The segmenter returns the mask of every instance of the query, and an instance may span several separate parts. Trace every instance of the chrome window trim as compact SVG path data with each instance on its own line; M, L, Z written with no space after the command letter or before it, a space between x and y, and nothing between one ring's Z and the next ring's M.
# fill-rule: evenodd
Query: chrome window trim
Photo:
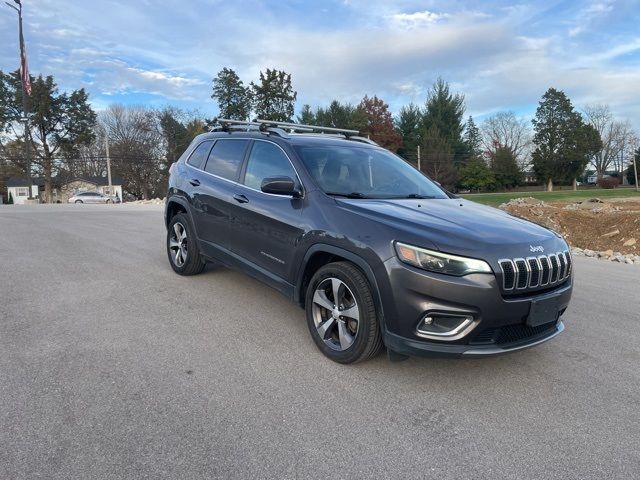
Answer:
M250 142L251 141L260 141L272 144L278 147L283 153L291 165L295 173L302 190L302 195L294 198L304 198L306 190L297 170L290 158L281 146L280 146L274 142L263 139L245 138L216 138L214 139L206 139L201 142L194 148L185 161L185 165L199 172L201 172L210 176L250 190L264 195L282 198L288 198L293 199L294 197L290 195L280 195L263 192L248 186L242 183L219 176L206 171L206 170L198 168L188 163L188 160L196 149L203 143L209 141L213 141L212 149L218 140L242 140ZM208 161L208 156L205 165ZM212 153L210 149L209 154Z

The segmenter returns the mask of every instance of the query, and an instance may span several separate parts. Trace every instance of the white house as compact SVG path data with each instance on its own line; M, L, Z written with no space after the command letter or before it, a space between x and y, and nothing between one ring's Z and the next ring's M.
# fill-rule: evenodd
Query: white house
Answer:
M66 203L69 198L77 192L86 191L97 191L104 194L116 196L122 200L123 196L122 188L123 180L121 176L112 176L112 192L109 191L108 181L107 177L71 177L64 178L56 177L52 178L52 185L53 203ZM13 199L14 204L24 204L29 197L36 199L44 199L44 178L32 178L30 182L27 178L11 177L6 183L7 190L6 201L9 202L10 194Z

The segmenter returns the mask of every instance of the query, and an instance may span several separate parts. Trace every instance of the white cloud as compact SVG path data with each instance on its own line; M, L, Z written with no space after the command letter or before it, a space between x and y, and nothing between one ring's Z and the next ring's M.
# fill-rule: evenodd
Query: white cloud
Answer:
M600 1L579 9L572 3L559 14L544 2L504 6L437 0L351 0L336 5L304 3L306 11L286 18L284 9L276 11L260 1L206 3L163 0L139 2L113 1L72 2L68 0L32 0L26 16L28 53L32 72L52 73L64 90L85 86L98 104L106 93L124 95L151 94L170 101L186 102L211 111L215 108L209 96L211 79L223 66L234 68L246 83L257 78L259 71L271 66L291 72L300 103L322 104L336 98L342 101L357 102L366 94L377 94L395 109L410 101L422 104L431 83L440 75L466 95L469 113L478 114L507 108L532 112L544 91L551 85L565 90L577 106L592 100L610 104L615 112L629 117L640 130L640 98L637 94L640 72L637 60L628 61L640 47L637 29L630 34L604 22L615 16L633 18L633 5L625 13L621 4ZM17 65L14 22L0 15L0 68L9 69ZM590 35L575 35L568 39L567 29L588 26ZM595 33L611 33L610 37L603 36L593 39Z
M600 18L613 10L613 6L611 0L603 2L595 2L590 4L577 15L576 19L575 26L569 29L569 36L574 37L588 30L591 23L594 19Z
M438 22L449 17L449 14L437 13L425 10L426 11L422 11L411 13L397 13L393 14L388 17L392 26L395 27L405 29L412 29L421 28Z

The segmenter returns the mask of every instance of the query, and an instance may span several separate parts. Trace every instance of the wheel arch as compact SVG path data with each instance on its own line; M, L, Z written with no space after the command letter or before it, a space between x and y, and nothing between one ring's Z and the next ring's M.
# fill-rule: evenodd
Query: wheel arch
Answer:
M347 261L355 265L363 272L371 287L376 309L379 313L381 317L380 327L384 330L384 311L378 283L372 268L365 259L358 255L342 248L326 244L316 244L309 248L305 254L298 273L294 295L294 301L300 306L304 308L306 291L307 286L312 277L317 270L328 263L339 261Z
M172 197L168 199L165 209L165 227L169 228L168 227L171 220L177 213L186 213L189 217L193 226L193 218L191 214L190 210L188 206L188 202L184 199L179 197Z

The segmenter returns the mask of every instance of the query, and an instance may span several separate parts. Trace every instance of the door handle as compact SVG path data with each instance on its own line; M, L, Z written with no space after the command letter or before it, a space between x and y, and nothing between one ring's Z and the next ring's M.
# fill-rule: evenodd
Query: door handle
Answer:
M249 202L248 198L244 195L240 194L237 194L233 195L233 197L237 202L242 203L247 203Z
M200 186L200 182L199 180L194 178L194 179L189 180L189 183L193 186Z

